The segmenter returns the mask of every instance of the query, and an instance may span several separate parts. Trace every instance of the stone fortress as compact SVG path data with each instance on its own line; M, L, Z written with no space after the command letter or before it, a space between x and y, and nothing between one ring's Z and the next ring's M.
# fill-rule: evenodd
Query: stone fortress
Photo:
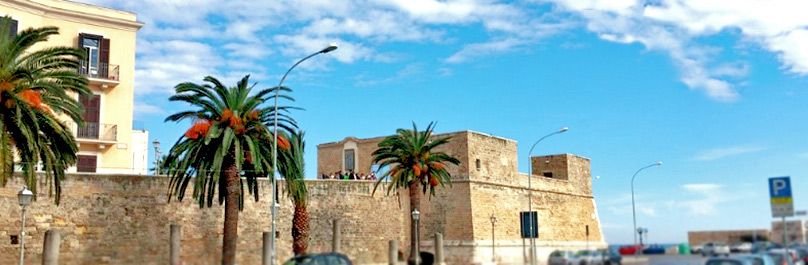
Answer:
M190 196L182 202L167 199L168 178L161 176L72 174L64 181L62 203L57 206L47 194L47 189L40 189L38 200L28 207L25 239L27 264L40 264L45 231L56 230L61 234L60 264L166 264L169 259L169 233L171 224L181 224L181 258L183 264L216 264L220 259L223 207L200 208ZM521 238L519 213L528 209L528 175L517 172L517 145L515 141L472 131L448 133L453 139L441 150L461 159L461 165L448 167L454 179L451 187L439 188L434 198L423 197L421 209L421 251L433 252L433 233L444 234L446 262L450 264L479 264L494 261L500 264L523 264L529 243ZM387 196L381 187L373 195L373 181L311 180L307 182L310 194L308 209L311 222L309 252L330 252L333 238L332 222L338 220L341 234L340 249L357 264L386 264L388 241L397 239L400 250L406 255L408 251L410 216L408 193L404 190ZM590 159L568 154L532 157L533 210L538 212L539 234L537 241L539 263L544 265L551 250L605 247L591 186ZM272 188L267 180L260 183L260 202L247 198L239 222L238 264L261 264L262 233L270 230L269 197ZM358 139L349 137L341 141L318 145L318 175L353 168L357 172L371 172L371 152L382 138ZM15 239L20 236L20 209L15 195L23 184L16 178L0 189L0 255L0 264L14 264L20 249ZM288 198L280 197L278 250L280 259L291 258L291 226L293 206ZM494 228L496 257L492 257L492 214L498 218Z

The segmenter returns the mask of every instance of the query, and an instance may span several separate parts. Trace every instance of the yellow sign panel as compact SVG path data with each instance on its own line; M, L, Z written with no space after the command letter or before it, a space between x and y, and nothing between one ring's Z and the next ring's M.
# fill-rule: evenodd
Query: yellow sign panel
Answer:
M771 203L774 204L789 204L793 203L793 198L791 197L779 197L775 198L771 198Z

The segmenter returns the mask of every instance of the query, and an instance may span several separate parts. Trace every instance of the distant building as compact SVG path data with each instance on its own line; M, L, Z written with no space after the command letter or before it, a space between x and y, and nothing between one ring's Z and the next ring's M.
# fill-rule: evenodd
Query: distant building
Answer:
M692 231L688 232L689 244L700 244L708 242L722 242L731 244L741 242L751 242L755 237L755 240L766 240L778 243L783 243L783 226L781 221L775 221L771 223L771 229L737 230L696 231ZM806 243L808 228L808 221L801 219L786 222L787 225L788 243Z
M738 243L742 242L763 241L772 239L772 234L770 230L766 229L752 229L748 230L725 230L703 231L688 231L688 242L692 245L703 244L709 242L720 242L730 244Z
M788 242L791 243L795 242L802 243L806 243L806 228L808 228L808 221L800 219L796 220L786 221L786 233L788 236ZM783 234L783 221L772 222L771 235L772 233L772 241L777 242L782 242Z
M58 26L60 35L51 36L46 46L68 46L84 49L90 56L81 64L80 73L88 77L93 97L83 97L78 101L85 106L84 126L73 125L73 131L79 145L77 167L70 169L69 172L145 174L145 167L135 164L149 150L133 143L133 138L142 138L143 130L132 131L133 114L135 49L136 33L144 25L137 21L135 14L91 5L59 0L0 0L0 15L11 16L18 31L33 27Z

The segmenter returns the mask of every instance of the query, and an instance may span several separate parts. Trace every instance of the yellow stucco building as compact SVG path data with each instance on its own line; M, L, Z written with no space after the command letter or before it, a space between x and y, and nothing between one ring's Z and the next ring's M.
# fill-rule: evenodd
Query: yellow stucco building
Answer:
M93 97L83 97L79 100L85 107L84 119L86 124L82 126L73 125L73 131L79 145L78 165L70 170L74 172L145 174L147 169L146 160L148 148L148 132L141 128L133 129L135 54L136 33L144 25L137 21L134 13L67 1L53 0L0 0L0 15L5 15L13 19L12 30L20 31L31 27L58 26L60 34L52 37L47 42L38 44L34 48L43 48L47 46L65 46L81 48L87 51L88 57L82 64L80 73L88 77L90 89L93 93Z

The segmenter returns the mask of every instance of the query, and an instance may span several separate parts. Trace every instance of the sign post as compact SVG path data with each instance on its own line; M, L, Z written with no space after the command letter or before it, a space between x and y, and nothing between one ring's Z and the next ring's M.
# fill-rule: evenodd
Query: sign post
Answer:
M785 250L784 254L785 258L784 260L788 260L790 265L789 255L786 217L794 216L793 198L792 195L790 181L790 177L785 176L783 177L775 177L769 179L769 189L771 197L772 217L782 217L783 234L782 239L783 246Z

